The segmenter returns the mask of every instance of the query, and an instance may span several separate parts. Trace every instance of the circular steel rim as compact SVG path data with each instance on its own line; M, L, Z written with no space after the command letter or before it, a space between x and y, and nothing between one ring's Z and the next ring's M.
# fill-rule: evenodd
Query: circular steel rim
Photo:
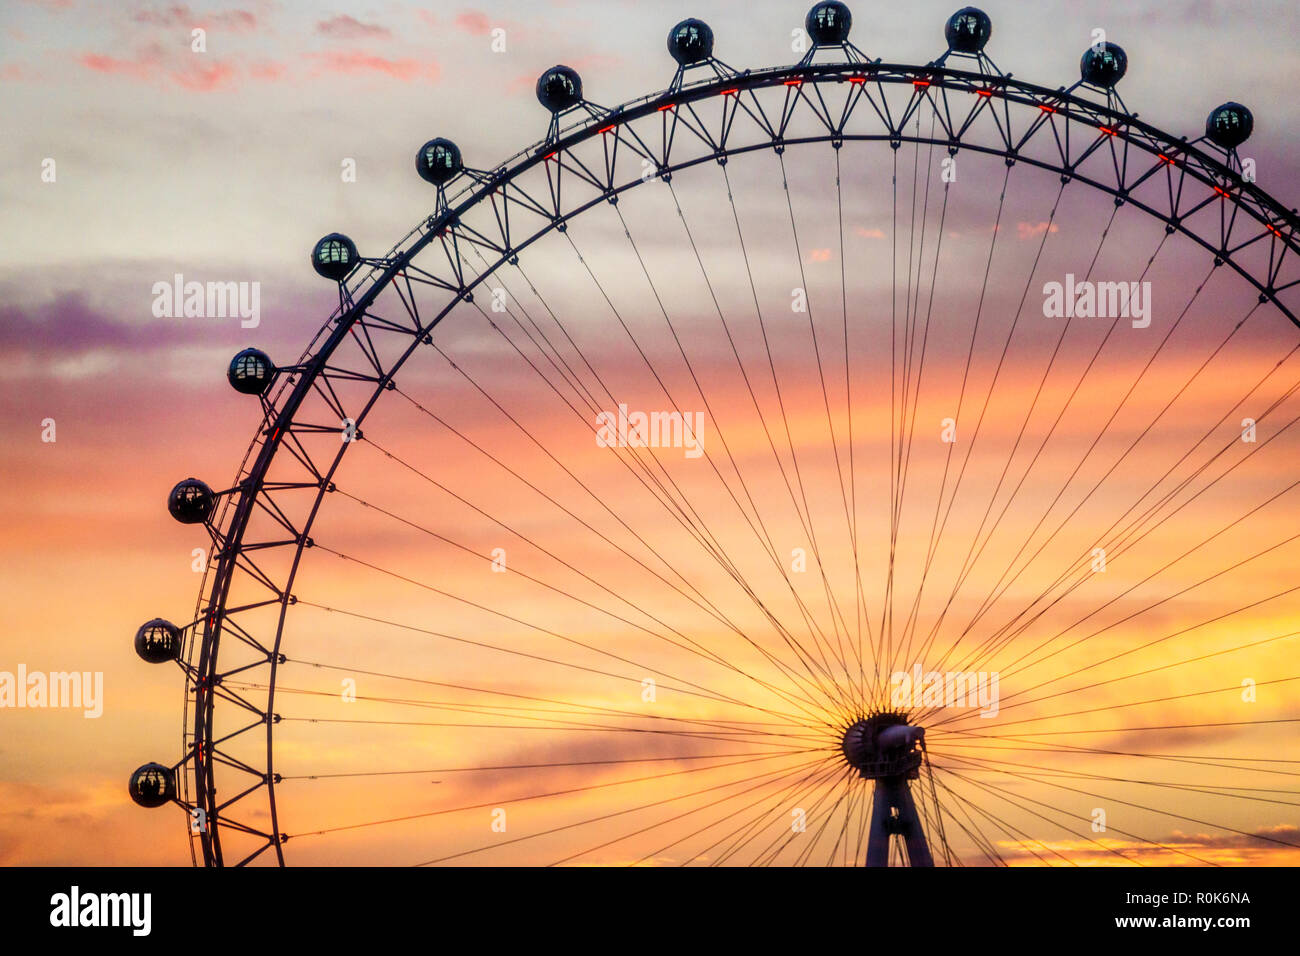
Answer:
M264 419L245 453L237 483L225 493L208 525L220 547L219 560L205 572L183 657L186 677L180 788L183 805L204 811L206 826L191 834L191 853L198 842L205 865L224 865L218 826L232 826L221 811L266 786L271 832L253 831L268 841L243 863L272 847L281 866L285 836L277 820L273 745L275 684L286 613L295 600L291 591L316 516L350 442L343 443L324 474L299 535L280 601L276 633L268 654L268 687L261 722L266 728L266 765L260 781L220 804L215 791L216 749L212 727L222 624L233 611L225 606L249 519L264 488L265 478L304 398L357 319L423 249L459 223L462 216L531 169L584 142L623 125L721 95L730 96L778 86L795 86L850 83L910 84L924 96L933 88L1038 108L1106 136L1147 153L1213 190L1236 211L1243 211L1264 229L1248 246L1269 233L1291 253L1300 256L1296 214L1218 158L1184 138L1177 139L1129 113L1086 100L1065 89L1050 90L1000 74L960 70L934 64L915 66L873 61L793 65L719 76L643 97L608 111L588 111L586 118L518 153L489 173L477 173L454 195L439 194L439 210L411 230L383 258L363 258L351 284L340 282L341 305L319 329L272 399L264 398ZM841 131L734 146L724 144L709 153L658 166L657 176L765 149L819 143L868 142L911 143L967 150L1052 171L1114 197L1117 204L1130 204L1188 237L1243 277L1297 327L1300 321L1276 296L1295 283L1274 287L1275 270L1265 284L1232 254L1242 250L1216 246L1175 218L1077 170L1019 154L1021 144L997 147L905 133L903 126L911 111L886 134L861 135ZM635 178L570 209L510 248L474 280L464 285L411 341L354 418L358 429L381 394L437 323L514 255L591 208L652 179Z

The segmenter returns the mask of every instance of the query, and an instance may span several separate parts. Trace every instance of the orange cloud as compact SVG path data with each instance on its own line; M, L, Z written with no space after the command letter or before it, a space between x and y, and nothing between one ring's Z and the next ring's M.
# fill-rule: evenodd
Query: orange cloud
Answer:
M91 53L82 54L77 60L87 69L99 73L124 76L141 81L175 85L192 91L209 92L233 86L237 71L231 63L224 61L204 61L196 58L171 64L164 63L156 50L148 50L133 59L123 59L101 54Z
M485 35L491 30L491 23L486 14L479 11L465 11L458 14L455 18L454 23L457 28L465 32L477 35Z
M309 55L322 71L345 74L381 73L406 82L422 78L430 81L436 80L441 73L437 62L426 62L411 58L391 59L358 51L331 51L325 53Z
M1044 221L1036 223L1032 223L1024 221L1017 222L1017 239L1024 240L1042 235L1048 228L1048 223ZM1050 227L1050 232L1054 234L1060 231L1059 225L1053 222Z

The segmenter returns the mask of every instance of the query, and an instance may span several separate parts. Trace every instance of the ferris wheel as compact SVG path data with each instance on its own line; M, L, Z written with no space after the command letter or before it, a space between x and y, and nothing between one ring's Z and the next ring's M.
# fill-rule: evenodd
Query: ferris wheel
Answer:
M229 384L258 407L255 435L228 487L186 478L170 491L170 515L211 535L212 557L191 623L146 622L134 640L142 659L181 667L185 705L180 759L141 766L129 779L136 804L183 807L196 863L1065 865L1221 862L1208 835L1262 849L1298 846L1274 824L1297 802L1295 558L1300 557L1298 217L1261 188L1244 153L1253 114L1235 101L1214 108L1198 138L1169 135L1130 112L1117 92L1128 58L1114 42L1090 46L1070 88L1025 83L990 60L991 18L968 6L947 20L943 55L921 66L886 62L852 43L849 8L821 1L806 15L807 52L792 66L738 70L716 56L711 28L690 18L667 34L676 69L666 89L610 109L587 99L577 71L556 65L536 82L549 121L544 139L494 167L475 168L443 137L419 147L415 171L434 188L433 210L383 255L363 255L345 234L325 235L310 253L313 270L338 288L338 306L294 362L246 348L229 363Z

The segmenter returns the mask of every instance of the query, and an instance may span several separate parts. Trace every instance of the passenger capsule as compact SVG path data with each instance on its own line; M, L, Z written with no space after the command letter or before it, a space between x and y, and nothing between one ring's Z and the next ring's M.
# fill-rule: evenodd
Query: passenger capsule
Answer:
M318 274L325 278L341 282L351 273L359 260L356 246L348 237L338 233L331 233L318 241L312 250L312 266Z
M460 150L452 141L439 137L426 142L419 150L416 157L416 166L418 174L428 182L436 186L442 186L463 171L464 167Z
M180 656L182 639L180 629L170 622L160 618L156 618L145 623L137 630L134 641L135 652L145 661L151 663L163 663L176 660Z
M685 66L701 62L712 56L714 41L713 32L707 24L697 18L690 18L680 22L669 31L667 43L670 54L678 64Z
M830 45L844 43L848 37L852 21L851 13L845 4L836 0L826 0L813 6L807 15L805 23L806 31L815 44Z
M1127 57L1122 48L1115 44L1106 41L1100 48L1090 47L1083 55L1080 68L1083 81L1100 88L1107 89L1113 88L1125 74L1127 67Z
M168 500L168 509L173 518L184 524L200 524L206 522L213 512L215 505L215 497L209 486L200 480L191 477L180 482L171 489Z
M952 15L947 22L945 28L945 37L950 49L959 53L974 54L983 50L991 35L992 27L991 20L985 12L973 7L965 7Z
M581 79L578 73L568 66L558 65L548 70L539 77L536 86L536 96L542 106L553 113L559 113L575 106L582 102L583 96Z
M131 775L129 783L129 793L132 800L141 807L154 808L165 805L173 800L176 794L175 777L171 769L157 763L147 763L140 767Z
M235 355L230 362L227 373L228 381L235 390L243 394L262 395L268 388L275 373L275 368L266 352L253 348L246 348Z
M1206 122L1206 136L1222 148L1231 150L1241 146L1250 136L1253 131L1253 115L1247 107L1235 102L1228 102L1214 109L1209 115Z

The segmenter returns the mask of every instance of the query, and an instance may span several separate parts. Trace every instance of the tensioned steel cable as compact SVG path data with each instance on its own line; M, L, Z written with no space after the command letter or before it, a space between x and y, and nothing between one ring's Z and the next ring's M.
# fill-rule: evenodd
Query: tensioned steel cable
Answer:
M404 392L400 388L395 390L415 407L461 438L530 488L550 501L584 527L636 563L659 580L741 637L750 640L747 634L724 614L682 575L679 570L613 511L605 500L594 492L565 466L557 460L557 464L595 501L609 513L656 557L698 595L698 599L687 594L636 557L504 463ZM798 681L788 673L786 665L772 658L764 648L753 645L770 660L798 686ZM433 480L421 472L416 472L428 480Z
M914 445L916 422L920 404L920 391L924 378L925 365L941 254L948 206L950 183L945 182L942 207L939 219L929 294L917 368L916 382L910 421L907 426L907 439L901 465L904 487L900 489L899 520L901 521L902 500ZM910 657L912 621L918 611L930 565L929 556L927 557L911 608L905 621L903 631L907 646L903 653L904 662ZM910 380L910 362L904 378ZM927 179L927 206L929 184Z
M936 778L935 783L947 793L952 800L941 805L941 810L947 813L950 819L970 840L975 849L982 853L992 866L997 867L1000 861L995 849L989 849L993 846L983 835L974 833L956 816L953 807L961 810L972 827L978 829L964 803L943 781ZM964 861L958 855L955 865L964 866Z
M606 841L601 844L572 853L548 865L556 866L572 861L678 821L702 811L707 810L752 793L754 789L761 789L777 782L783 782L792 776L796 776L804 768L800 768L759 784L757 788L751 787L737 793L731 794L706 804L683 811L664 820L645 826L640 829ZM754 805L750 804L733 812L743 812ZM682 841L679 839L664 849L668 849ZM645 862L643 858L633 863ZM709 826L717 825L717 821Z
M999 713L1021 706L1072 694L1171 669L1188 664L1282 640L1300 637L1300 630L1259 640L1148 668L1140 671L1045 695L1029 700L1007 702L1012 698L1054 682L1060 678L1048 679L999 700ZM1141 650L1166 640L1169 636L1153 640L1133 650ZM933 723L927 723L927 728L947 723L947 719ZM1079 670L1088 670L1113 658Z
M719 845L732 841L707 865L720 866L762 834L765 822L769 824L774 821L767 818L767 814L774 813L777 807L784 803L796 807L800 801L839 774L839 768L833 767L814 772L812 783L802 782L792 790L783 791L774 798L769 807L748 819L735 829L720 839L679 864L684 866L713 852ZM783 823L785 818L775 817Z
M756 781L775 776L779 779L799 773L808 766L820 761L808 761L791 770L786 768L755 775L751 777L715 785L685 794L662 798L637 806L614 811L555 828L427 860L414 865L419 866L434 865L481 852L566 830L668 804L718 790L741 785L754 785Z
M723 164L722 170L733 221L737 231L737 239L745 269L771 377L775 396L791 458L791 463L803 508L802 513L791 489L792 502L812 548L821 573L824 577L820 549L811 521L811 513L798 454L794 444L787 410L761 304L744 234L735 202L734 193L727 169ZM789 490L788 478L782 464L781 472Z
M1295 796L1300 794L1300 790L1287 790L1256 788L1242 788L1169 781L1156 781L1132 778L1118 777L1013 761L1008 761L985 757L976 758L986 764L1013 766L1032 770L1049 775L1117 783L1127 783L1166 789L1172 789L1256 802L1288 806L1300 806L1300 802L1283 800L1253 795L1259 793L1278 793ZM1244 793L1231 792L1235 790L1248 791Z
M979 781L965 775L947 766L944 770L966 783L1025 812L1033 815L1063 830L1073 838L1080 835L1074 828L1031 809L1011 797L1011 792L983 781ZM1110 846L1083 832L1084 839L1095 844L1102 850L1110 853L1136 866L1146 866L1142 862L1126 855L1117 848ZM1084 820L1090 822L1087 818L1072 814L1059 808L1023 795L1019 795L1020 800L1037 804L1069 818ZM1077 862L1061 857L1073 866L1078 866Z
M1080 715L1113 711L1126 708L1193 698L1218 693L1230 692L1239 693L1242 688L1240 682L1228 686L1188 692L1163 697L1117 703L1072 711L999 722L999 729L1020 724ZM1264 686L1287 683L1300 680L1300 676L1291 676L1283 678L1279 678L1256 682L1256 686Z
M790 718L783 721L753 721L714 717L684 717L625 710L604 705L530 697L523 698L556 704L578 710L559 711L551 709L487 705L509 710L519 710L546 713L574 713L624 716L645 720L704 725L724 729L735 729L739 726L761 728L796 726L811 730L818 726ZM352 665L334 664L297 658L287 658L282 664L292 664L365 676L370 676L402 682L461 689L470 689L463 686L415 676L362 669ZM480 707L485 706L462 702L455 705L461 707ZM523 695L505 694L514 697ZM822 725L833 730L830 725Z
M991 608L996 600L1002 596L1019 577L1020 575L1038 556L1056 536L1068 523L1083 505L1096 491L1135 447L1140 443L1155 425L1163 416L1177 401L1191 384L1200 374L1208 364L1219 352L1236 333L1258 306L1258 302L1234 328L1229 334L1228 338L1216 348L1201 366L1184 384L1170 401L1163 408L1143 431L1129 446L1124 453L1098 481L1093 486L1082 500L1062 521L1057 527L1029 558L1016 574L1009 579L1005 577L1027 549L1044 522L1064 493L1065 487L1067 487L1069 482L1068 480L1045 510L1021 546L1015 553L1000 577L993 587L991 597L986 598L984 602L963 631L962 635L968 632L990 607ZM1197 287L1189 301L1176 321L1172 324L1169 332L1166 337L1166 342L1173 331L1181 322L1182 318L1185 316L1197 299L1200 293L1213 275L1216 267L1212 267L1210 272L1206 276L1202 283ZM1092 366L1100 352L1100 347L1093 357L1088 367L1080 378L1071 394L1070 399L1075 395ZM1034 605L1032 604L1026 606L1024 610L1003 627L1014 625L1015 622ZM1065 411L1064 407L1049 432L1048 438L1050 438L1052 432L1063 416ZM1035 603L1051 591L1049 587L1049 591L1045 592L1035 599ZM1040 454L1046 443L1046 439L1043 444L1039 449ZM1078 468L1082 466L1082 461L1076 469L1075 474L1077 474ZM1106 428L1114 418L1113 414L1111 420L1108 422ZM1067 407L1070 401L1067 400ZM1037 453L1034 459L1037 460ZM1001 590L997 589L1001 586Z
M789 755L783 754L766 754L761 756L709 767L694 767L662 774L656 774L552 791L548 791L510 798L508 802L514 804L532 800L590 792L636 783L661 780L667 777L680 776L713 770L724 769ZM488 802L441 809L394 817L335 826L313 831L308 831L291 835L294 840L408 821L497 806L502 798Z
M1019 850L1033 856L1045 865L1051 865L1048 860L1034 849L1033 844L1037 844L1052 853L1070 862L1067 858L1048 847L1043 842L1032 837L982 806L968 796L966 800L969 806L988 820L1005 835L1010 838L1009 842ZM958 777L951 768L941 766L937 768ZM966 782L978 786L975 782L961 777Z
M600 294L623 329L644 363L673 407L680 411L680 405L673 398L671 393L605 288L579 250L570 233L566 231L564 235ZM716 550L717 559L766 615L771 616L765 604L748 584L735 566L725 555L725 549L692 507L692 515L704 534L712 544L711 550ZM721 473L707 449L701 446L703 456L738 508L753 532L757 533L731 488L722 478ZM826 692L843 706L847 703L847 692L837 683L823 654L822 670L834 690ZM804 664L812 672L810 657ZM819 630L814 627L814 639ZM794 640L793 635L786 637L790 641ZM778 560L778 568L785 573Z
M1158 602L1108 626L1061 647L1021 667L1015 666L1027 657L1062 637L1076 626L1161 574L1166 570L1201 548L1204 544L1197 544L1113 598L1101 607L1079 619L1023 654L1009 665L1008 675L1027 669L1049 659L1106 630L1125 622L1164 602ZM1038 687L1075 676L1080 673L1217 621L1222 620L1294 592L1300 587L1292 587L1240 606L1199 623L1093 663L1080 666L1017 692L1013 696L1018 696ZM1228 573L1300 537L1296 535L1238 562L1180 592L1176 596ZM1234 528L1284 494L1288 493L1300 483L1296 482L1268 500L1235 519L1208 538L1205 544Z
M1011 168L1008 164L1004 177L993 227L985 269L960 386L956 412L952 419L959 422L963 407L979 329L987 293L993 259L1001 232L1000 225L1005 203ZM945 459L945 465L937 497L934 522L937 523L950 468L954 443L950 443ZM898 528L894 521L891 533L887 593L892 595L892 588ZM888 653L889 667L893 670L895 658L893 639L891 634ZM941 537L952 507L950 498L948 512L944 518L943 524L938 526L937 536ZM936 534L932 526L932 535Z
M298 604L397 628L429 636L531 659L572 669L641 684L642 678L632 677L505 647L419 627L414 625L300 599ZM683 688L669 688L677 691L717 702L730 703L774 716L779 716L796 723L801 722L803 718L778 711L773 711L751 702L733 698L712 696L704 692L687 690ZM835 726L823 719L816 722L828 727ZM505 693L484 689L477 689L485 693Z
M788 799L814 777L832 772L819 767L815 767L802 777L780 788L775 795L765 795L744 807L734 810L696 830L640 857L630 865L639 865L659 858L669 850L722 824L740 817L744 822L709 846L679 861L678 866L684 866L707 854L714 848L756 820L761 822L771 814L776 806ZM765 802L769 804L754 813L748 813L757 805Z
M1112 796L1102 795L1046 780L1040 779L1036 781L1055 788L1071 791L1100 799L1109 800L1141 810L1227 831L1239 835L1282 846L1300 848L1300 843L1294 843L1261 833L1241 830L1224 824L1207 821L1174 812L1127 801ZM1035 780L1032 775L1011 771L998 771L1024 779ZM950 758L964 761L968 763L976 763L970 758ZM1210 863L1200 858L1199 862ZM1184 854L1196 859L1192 854Z
M849 474L850 542L853 554L855 591L855 623L857 654L859 665L859 694L865 703L866 675L862 631L864 620L867 625L869 642L874 643L870 622L870 610L866 599L861 571L858 524L857 487L853 427L853 396L850 363L851 349L849 335L846 250L845 246L841 160L841 148L836 148L835 153L836 171L837 226L839 245L842 326L845 352L845 388Z
M960 575L952 589L947 600L931 627L929 632L918 653L918 657L923 658L930 654L934 642L950 608L956 600L962 581ZM965 455L943 518L937 529L937 535L934 539L936 551L946 527L962 483L973 449L973 439ZM1102 232L1085 277L1085 281L1089 280L1105 246L1119 208L1115 205ZM1069 327L1068 320L1063 327L1037 389L1041 392L1059 353ZM963 377L963 383L958 405L958 413L955 419L959 419L966 388L966 379L969 375L970 361L968 357L966 372ZM979 313L982 309L985 294L982 290L979 310L976 317L976 328L972 333L971 348L973 352L975 338L978 331ZM942 501L943 490L946 486L948 466L946 462L944 473L944 479L940 489L939 502ZM986 266L985 289L987 288L988 270L991 266L993 251L991 244L988 268ZM952 444L950 444L947 462L951 462ZM1043 244L1050 233L1049 229L1044 233ZM997 231L995 226L994 243L996 243ZM1032 282L1032 272L1027 283ZM1059 203L1061 193L1058 193L1057 202ZM938 511L938 506L936 506L936 518ZM984 418L981 412L981 423ZM1010 171L1008 166L1008 177Z
M693 364L690 359L664 304L662 297L620 208L614 206L617 216L648 285L708 414L714 423L727 458L740 483L745 497L754 513L755 520L751 521L730 487L715 466L714 471L745 518L756 538L763 547L800 607L804 607L779 555L729 444L720 418L714 411ZM837 626L836 640L840 650L836 660L847 678L849 673ZM850 680L848 689L839 684L838 675L831 677L833 685L852 702L853 688ZM830 587L822 575L829 599ZM672 399L665 387L665 395ZM823 663L830 666L823 655ZM811 625L811 614L806 614ZM825 645L830 649L829 640Z
M1135 538L1131 537L1136 529L1210 467L1216 461L1237 444L1236 439L1230 441L1219 451L1148 509L1106 546L1107 553L1117 556L1128 550L1167 522L1224 478L1243 464L1300 420L1299 415L1271 437L1253 448L1240 459L1186 500L1161 517ZM1156 490L1173 471L1223 423L1231 409L1190 449L1102 534L1101 541L1149 495ZM1088 580L1088 575L1081 575L1068 589L1030 619L1017 627L1013 637L1022 632L1053 606ZM1235 407L1239 407L1245 401L1293 354L1300 349L1298 345L1283 359L1277 363ZM1299 381L1260 415L1256 421L1262 421L1300 388ZM1067 577L1070 569L1066 569L1057 578L1033 603L1041 600ZM1096 613L1113 603L1114 598L1091 613ZM1004 626L1004 630L1014 624L1018 617ZM1090 613L1080 620L1086 620Z
M782 181L800 279L800 286L805 292L805 307L822 396L827 426L844 511L847 520L849 512L849 502L844 480L844 473L831 410L826 376L816 329L812 301L803 260L802 248L789 187L783 152L778 152ZM847 620L823 569L822 577L834 624L836 614L840 621L836 628L836 641L847 673L848 668L843 645L840 641L840 626L849 635ZM810 534L816 525L809 511L810 540L816 541ZM860 696L857 702L862 705Z
M1062 182L1054 201L1040 242L1033 261L1001 354L996 367L967 452L966 460L968 460L978 439L993 391L1005 361L1015 332L1047 242L1048 237L1052 234L1056 216L1066 183ZM938 545L938 535L942 534L941 527L936 536L936 527L932 525L930 542L927 548L927 555L912 606L904 625L905 648L903 654L902 664L906 666L910 658L917 617L923 597L924 590ZM965 460L954 488L954 501L957 490L960 486L965 467ZM1002 482L995 489L989 505L990 510ZM1014 447L1008 458L1008 466L1015 453ZM976 533L975 538L977 541L983 526L982 522L980 528ZM915 410L914 408L913 426L915 422ZM936 251L936 271L938 263ZM933 299L933 286L932 288L931 303ZM945 205L947 191L945 188ZM927 317L927 333L929 323Z
M504 709L492 714L488 704L469 709L466 705L446 704L434 700L356 695L354 701L396 707L410 707L432 711L445 711L472 716L498 717L531 722L522 724L478 723L443 721L356 718L335 718L292 715L281 718L281 722L366 726L453 727L499 729L617 733L716 741L745 745L784 748L795 746L791 741L802 743L822 742L823 746L804 749L830 751L836 749L822 735L804 732L746 731L733 728L709 731L699 730L678 730L607 724L595 724L569 718L546 718ZM322 698L334 702L340 697L337 691L287 687L283 691L284 695ZM266 685L251 683L231 683L232 688L251 690L266 690ZM755 753L786 752L778 751L755 751Z
M579 597L566 589L542 580L516 567L512 569L516 575L591 609L598 611L632 628L660 639L678 648L710 660L751 680L788 703L800 706L799 702L790 698L786 692L751 674L734 663L711 651L682 632L588 576L535 542L487 513L376 444L371 438L367 441L387 455L427 478L452 497L485 516L566 567L595 584L612 596L645 615L686 643L682 643L614 612ZM492 555L480 554L464 544L340 489L335 489L338 493L369 509L375 510L397 521L492 564ZM803 700L813 707L812 701Z
M740 577L738 572L722 553L715 539L707 542L698 528L692 528L693 518L685 513L675 501L669 502L655 496L682 526L686 530L700 543L706 552L715 558L722 567L741 587L773 625L809 671L814 683L820 684L809 662L811 658L805 660L805 652L801 651L797 640L779 621L775 616L765 605L749 585ZM472 377L438 346L434 345L435 350L442 354L445 360L481 394L550 458L562 467L564 467L545 445L490 395ZM572 407L565 396L561 397L579 419L588 424L577 409ZM495 328L500 329L492 320L483 313L485 319ZM626 461L621 456L615 455L617 459L630 468ZM745 634L746 639L758 649L763 651ZM671 477L664 472L669 482L673 483ZM566 467L565 472L572 474ZM656 462L662 470L662 464ZM525 356L525 361L531 363ZM477 308L482 313L481 307Z
M792 840L807 832L803 830L796 831L791 825L783 843L779 834L761 849L751 860L749 865L769 865L780 857ZM823 787L821 794L805 813L805 820L816 816L819 809L825 800L839 789L839 779L848 773L843 767L836 767L830 787Z
M635 661L588 643L460 596L434 586L321 544L316 542L315 548L344 560L367 567L377 572L493 615L617 661L668 677L689 687L694 687L705 696L767 712L765 708L750 704L744 704L738 699L712 691L698 683L677 677L659 668Z
M1300 777L1300 771L1287 771L1270 767L1240 766L1241 763L1265 763L1300 764L1300 760L1280 758L1192 755L1154 754L1134 751L1084 747L1056 742L1054 747L1044 742L1010 735L993 737L954 729L952 735L942 737L942 747L963 747L973 750L1011 751L1017 753L1060 753L1071 757L1088 756L1106 757L1121 756L1188 764L1193 766ZM1009 746L1005 744L984 743L985 740L1005 740L1026 746ZM1224 763L1220 761L1236 761L1239 763Z
M989 533L976 551L975 547L996 501L997 496L1010 469L1011 463L1019 447L1037 404L1047 377L1046 373L1041 381L1028 410L1023 420L1015 442L1008 456L998 481L967 555L963 562L962 570L959 574L957 587L964 583L993 537L1031 472L1032 472L1057 426L1070 406L1074 398L1097 358L1100 354L1111 334L1118 325L1120 320L1118 316L1109 329L1074 389L1069 396L1044 440L1031 458L1025 470L1005 502L998 516L989 528ZM1069 484L1100 441L1127 399L1127 394L1111 418L1102 428L1094 442L1069 478L1062 484L1062 491L1058 494L1058 498ZM1152 255L1148 259L1146 265L1137 282L1141 285L1167 240L1169 233L1165 232ZM1145 373L1145 369L1139 375L1130 390L1129 394L1135 389ZM1163 347L1163 341L1156 351L1157 355ZM1048 232L1051 231L1049 222ZM1035 260L1035 269L1038 264ZM1024 301L1022 297L1021 308Z
M1273 551L1300 538L1300 533L1262 550L1194 583L1165 598L1161 599L1102 628L1061 647L1013 672L1027 669L1075 646L1081 642L1129 621L1143 613L1168 602L1189 592L1202 585L1228 574ZM1300 590L1300 585L1276 593L1268 597L1246 604L1220 615L1212 620L1220 620L1234 615L1250 608ZM1039 646L1040 648L1062 636L1058 634ZM1077 670L1066 676L1072 676Z
M759 402L751 379L741 357L729 324L726 319L691 229L682 208L671 181L668 185L673 196L677 211L690 245L707 286L718 316L755 410L757 420L761 426L782 478L796 515L803 527L804 533L809 536L811 543L815 538L804 514L800 508L784 465L782 462ZM814 548L814 559L817 560L824 587L829 587L824 568L822 568L819 548ZM857 651L860 677L864 668L859 638L859 645ZM859 703L862 704L861 693L862 681L856 688L859 692ZM758 317L762 323L761 310ZM807 500L805 495L804 501L806 506ZM753 283L751 274L751 288Z

